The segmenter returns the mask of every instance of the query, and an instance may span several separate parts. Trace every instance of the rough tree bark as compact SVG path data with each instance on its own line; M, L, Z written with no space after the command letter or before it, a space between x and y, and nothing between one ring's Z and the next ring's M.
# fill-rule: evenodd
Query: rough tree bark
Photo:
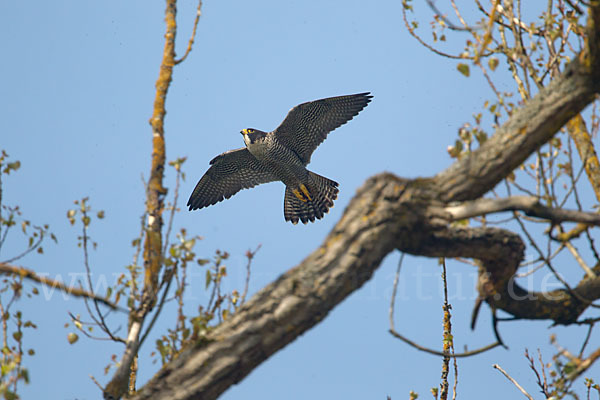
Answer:
M389 174L381 174L368 179L351 201L340 220L319 247L302 262L259 292L235 314L193 347L185 349L175 361L163 367L136 395L134 399L214 399L245 376L274 353L317 324L339 303L368 280L387 254L395 250L428 257L461 257L474 259L480 267L478 289L481 297L494 309L502 309L518 318L535 319L549 319L560 324L572 324L593 300L600 298L600 278L583 279L573 290L558 290L546 293L529 293L515 284L512 278L524 255L525 246L520 236L505 229L456 227L451 225L453 217L449 209L463 202L477 199L490 190L595 99L600 89L600 63L597 56L600 46L600 2L594 0L590 9L588 40L585 48L551 84L514 113L482 147L433 178L408 180Z

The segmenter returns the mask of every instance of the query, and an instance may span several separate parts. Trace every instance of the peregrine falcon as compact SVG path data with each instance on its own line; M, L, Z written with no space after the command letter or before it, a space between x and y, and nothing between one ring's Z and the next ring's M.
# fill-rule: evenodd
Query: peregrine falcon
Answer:
M369 92L328 98L303 103L292 108L279 126L272 133L249 128L241 131L246 147L225 152L210 161L210 167L197 184L188 201L189 210L200 209L229 198L242 189L251 188L260 184L275 181L281 181L285 184L284 207L284 219L296 225L300 220L305 224L322 218L329 210L338 194L338 183L306 169L314 151L325 139L328 133L349 121L368 105L372 97Z

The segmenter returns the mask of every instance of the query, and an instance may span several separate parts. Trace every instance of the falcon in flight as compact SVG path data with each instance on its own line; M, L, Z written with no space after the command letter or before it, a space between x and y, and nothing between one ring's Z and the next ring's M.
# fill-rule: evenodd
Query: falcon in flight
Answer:
M333 205L338 193L338 183L308 170L307 166L315 149L324 141L328 133L349 121L368 105L372 97L369 92L357 94L326 98L300 104L290 110L283 122L272 133L249 128L241 131L246 147L225 152L210 161L210 167L197 184L188 201L189 210L200 209L229 198L242 189L251 188L257 185L274 181L282 181L286 186L284 200L284 220L297 224L299 220L305 224L322 218Z

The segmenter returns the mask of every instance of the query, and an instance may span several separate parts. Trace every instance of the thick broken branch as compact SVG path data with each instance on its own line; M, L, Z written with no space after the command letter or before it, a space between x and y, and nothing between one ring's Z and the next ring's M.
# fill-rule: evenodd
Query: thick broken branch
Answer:
M192 398L213 399L234 383L239 381L269 356L321 321L334 306L367 281L386 255L394 248L394 240L378 240L382 237L394 238L393 224L381 223L394 218L391 214L383 215L377 211L372 214L373 220L363 213L364 208L351 206L324 244L298 266L292 269L256 294L230 318L217 327L196 347L187 349L172 363L165 366L135 397L141 399L168 398L175 399ZM384 179L371 179L353 201L362 204L376 204L385 191L402 190L402 181L387 175ZM389 185L388 177L399 184ZM352 209L361 215L352 215Z
M498 228L449 228L449 217L438 207L428 207L433 201L426 198L430 188L426 181L407 181L389 174L382 174L368 180L352 200L341 219L322 245L297 266L260 291L231 318L220 325L195 347L186 349L174 362L165 366L137 395L136 399L166 398L181 399L201 398L214 399L231 385L238 382L259 364L275 352L318 323L343 299L366 282L387 254L395 249L410 253L432 257L468 257L480 260L484 279L480 283L481 295L494 301L493 306L523 318L555 319L564 323L580 314L589 305L580 303L568 293L559 290L548 296L544 293L529 293L512 282L511 278L522 260L525 246L518 235ZM576 289L581 296L591 299L593 294L600 295L600 280L588 280ZM511 297L514 292L519 297Z

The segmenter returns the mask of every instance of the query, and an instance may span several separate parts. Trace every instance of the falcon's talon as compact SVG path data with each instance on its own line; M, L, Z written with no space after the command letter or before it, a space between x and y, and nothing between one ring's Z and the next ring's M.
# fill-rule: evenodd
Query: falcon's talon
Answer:
M308 201L312 201L312 199L308 190L304 184L301 184L300 187L301 190L308 200ZM305 200L304 200L305 202L307 201Z
M293 192L293 194L300 200L305 203L308 201L299 190L295 189L291 191Z
M282 181L286 186L284 201L284 219L296 224L301 220L303 224L322 218L333 205L338 193L338 183L307 170L312 154L328 133L349 121L368 105L372 97L369 92L328 98L303 103L292 108L282 123L272 133L249 128L241 130L246 147L226 152L209 161L211 166L197 184L187 203L190 210L199 209L214 204L232 196L240 190L273 181ZM307 182L301 184L298 188L298 182ZM307 184L312 188L308 190Z

